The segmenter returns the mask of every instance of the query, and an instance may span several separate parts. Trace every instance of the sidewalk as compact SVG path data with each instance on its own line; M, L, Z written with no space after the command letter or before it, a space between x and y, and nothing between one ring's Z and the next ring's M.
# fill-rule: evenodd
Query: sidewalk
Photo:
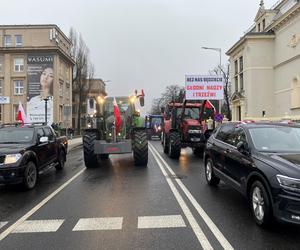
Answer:
M73 149L73 148L82 144L82 137L78 137L80 138L69 139L68 142L68 152Z

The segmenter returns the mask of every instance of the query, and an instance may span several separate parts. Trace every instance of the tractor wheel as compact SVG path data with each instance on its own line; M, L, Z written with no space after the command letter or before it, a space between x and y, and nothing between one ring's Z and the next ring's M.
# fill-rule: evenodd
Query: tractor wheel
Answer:
M198 148L193 148L193 151L194 155L198 156L202 158L203 157L204 149L203 147L196 147Z
M98 166L97 156L94 152L94 143L97 137L96 133L90 132L87 133L85 133L83 137L84 158L86 168L94 168Z
M148 162L148 146L147 135L145 131L135 131L133 137L133 148L134 164L137 166L146 166Z
M177 132L171 132L170 134L169 151L169 156L174 159L178 159L180 157L181 149L181 145L180 134Z
M169 141L166 134L164 132L162 141L163 149L164 153L167 154L168 154L169 150Z
M101 154L100 156L100 160L108 160L109 158L109 154Z

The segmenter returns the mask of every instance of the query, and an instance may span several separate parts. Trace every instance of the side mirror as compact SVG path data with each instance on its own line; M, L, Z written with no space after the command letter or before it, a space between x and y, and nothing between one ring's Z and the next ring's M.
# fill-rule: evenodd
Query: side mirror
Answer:
M145 100L143 96L142 95L139 99L140 103L140 106L143 107L144 107L144 104Z
M250 154L250 150L248 144L245 142L242 141L238 143L237 146L237 150L241 153L245 155L246 155Z
M40 143L47 143L49 141L48 137L44 136L45 137L41 137L39 140Z

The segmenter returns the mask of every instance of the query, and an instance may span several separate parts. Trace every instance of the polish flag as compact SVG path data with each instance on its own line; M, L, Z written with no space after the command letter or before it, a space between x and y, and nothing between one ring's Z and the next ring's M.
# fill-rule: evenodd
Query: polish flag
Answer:
M17 117L17 121L19 121L23 123L21 124L28 123L30 122L28 118L27 117L22 104L20 101L19 104Z
M214 115L216 113L216 109L214 105L208 100L206 100L205 107L205 108L209 109L213 109L214 111Z
M116 128L116 134L118 134L121 130L122 121L121 118L120 111L115 98L114 99L114 103L113 101L114 109L115 124Z

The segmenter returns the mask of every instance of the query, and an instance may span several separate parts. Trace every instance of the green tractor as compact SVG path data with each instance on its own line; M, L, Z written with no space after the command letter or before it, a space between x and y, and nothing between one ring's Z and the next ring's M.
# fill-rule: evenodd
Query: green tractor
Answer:
M135 166L146 166L148 162L148 146L147 135L143 120L140 116L140 112L136 109L135 104L138 100L140 102L140 106L144 107L144 95L137 95L127 97L109 97L105 98L99 97L97 98L95 114L88 128L84 130L83 138L84 160L87 168L93 168L101 165L101 161L108 159L110 154L125 154L133 152L134 162ZM114 99L118 107L121 120L121 126L118 127L114 111Z

